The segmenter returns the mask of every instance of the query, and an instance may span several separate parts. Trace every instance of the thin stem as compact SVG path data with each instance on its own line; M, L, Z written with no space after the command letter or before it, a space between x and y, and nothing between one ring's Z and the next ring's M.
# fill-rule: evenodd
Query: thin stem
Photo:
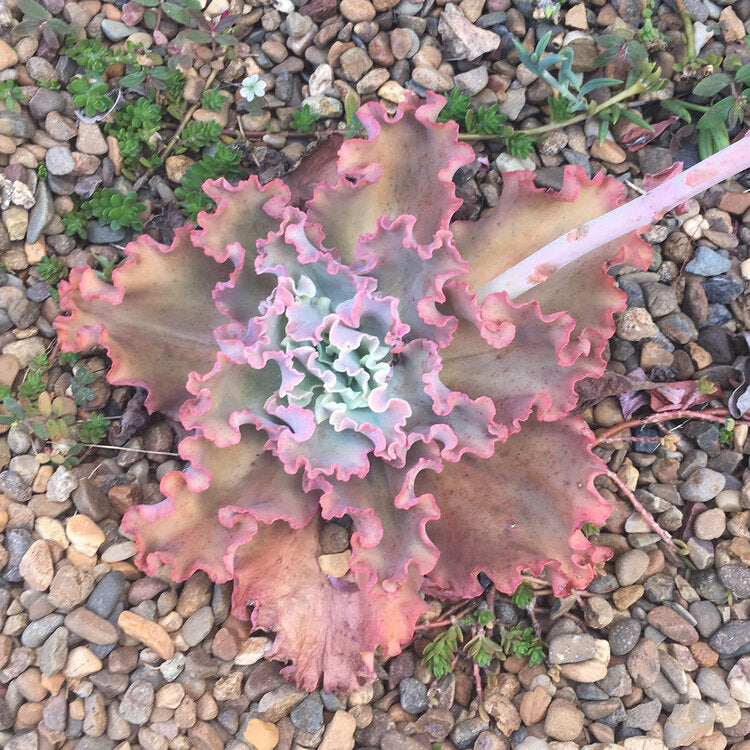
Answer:
M176 130L161 152L158 155L161 161L165 160L176 146L178 144L181 133L192 117L193 113L200 108L201 104L200 100L190 107L184 114ZM151 167L139 177L134 184L134 189L137 190L154 174L157 168ZM219 72L219 68L213 68L205 81L204 90L208 90L215 79Z
M682 104L685 108L701 112L705 112L709 111L710 107L706 105L701 105L686 101L680 99L680 104Z
M627 498L656 534L672 549L677 549L677 548L669 533L660 527L653 517L643 506L634 494L615 473L608 469L605 474L615 483L622 494Z
M574 124L584 121L600 113L613 105L631 97L644 93L645 89L643 82L639 81L590 110L562 122L552 122L546 125L518 131L529 136L539 135ZM496 134L492 135L472 134L460 133L459 140L468 142L501 138Z
M119 451L135 452L136 453L160 455L175 457L180 458L180 454L172 452L160 451L116 446L103 444L92 444L88 447L95 448L101 448Z
M594 441L594 446L609 442L613 439L617 440L625 438L616 437L619 432L632 427L639 427L682 419L695 419L723 423L729 415L729 411L725 408L714 408L702 411L682 410L654 414L646 417L627 420L607 429L598 435Z
M609 212L575 228L543 247L477 290L480 300L492 293L505 291L513 299L533 288L558 270L611 242L619 239L632 232L643 231L674 207L750 166L750 138L743 138L700 162L686 171L675 175L649 192Z
M675 4L683 23L685 33L687 50L686 53L685 63L689 63L697 58L695 46L694 30L692 22L692 17L685 5L684 0L675 0Z

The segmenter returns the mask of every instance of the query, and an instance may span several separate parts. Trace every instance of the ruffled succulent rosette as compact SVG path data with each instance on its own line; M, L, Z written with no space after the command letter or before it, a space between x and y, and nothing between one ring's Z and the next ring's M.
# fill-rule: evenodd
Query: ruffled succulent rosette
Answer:
M207 182L204 189L218 203L214 213L198 215L199 228L179 230L170 248L143 237L126 247L127 260L106 285L89 269L75 269L61 287L62 316L55 322L63 351L104 345L113 361L110 382L147 388L149 408L178 419L195 433L179 445L188 468L166 474L161 485L165 501L128 510L122 524L138 541L137 564L150 575L166 562L179 582L201 568L215 581L235 580L233 612L262 629L276 632L273 656L293 664L288 669L302 688L350 689L374 677L374 652L394 656L412 636L426 591L447 597L469 597L482 592L476 576L483 570L502 592L514 591L524 570L548 575L556 593L586 586L609 551L593 547L580 530L583 522L604 523L610 510L592 484L605 465L591 453L591 432L575 415L575 382L603 371L602 349L613 330L613 313L624 308L624 297L605 270L612 261L646 268L651 250L634 235L554 274L520 302L493 293L480 304L472 290L573 227L612 209L623 198L620 183L567 167L563 189L556 194L534 188L531 173L506 173L500 203L477 222L451 222L460 204L452 180L456 170L474 160L472 148L457 141L457 125L434 123L445 100L430 94L425 104L410 95L392 119L375 103L358 112L369 138L347 141L339 151L337 184L320 184L304 211L292 206L285 184ZM352 523L350 572L339 579L325 574L319 565L321 525L332 518Z

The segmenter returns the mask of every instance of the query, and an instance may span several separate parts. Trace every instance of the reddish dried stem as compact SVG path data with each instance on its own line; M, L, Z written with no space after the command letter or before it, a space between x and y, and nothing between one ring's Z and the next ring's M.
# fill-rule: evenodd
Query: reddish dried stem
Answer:
M670 421L677 419L698 419L706 421L719 422L723 423L730 414L727 408L713 408L702 411L684 410L655 414L648 417L626 420L606 430L597 436L593 444L595 446L608 441L622 431L622 430Z
M668 532L661 528L653 517L643 506L634 494L614 472L607 470L606 475L616 484L619 489L628 499L638 512L658 536L671 548L676 550L677 548Z

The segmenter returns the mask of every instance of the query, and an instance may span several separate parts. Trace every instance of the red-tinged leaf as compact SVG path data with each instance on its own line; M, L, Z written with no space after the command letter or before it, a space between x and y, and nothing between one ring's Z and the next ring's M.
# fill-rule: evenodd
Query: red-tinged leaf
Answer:
M309 221L322 225L327 248L336 250L345 263L352 263L358 238L376 231L378 219L385 215L393 220L405 214L415 216L414 236L421 245L430 245L439 229L447 229L452 215L462 203L456 196L452 178L458 168L472 162L475 156L470 146L457 142L458 128L457 123L434 124L444 102L443 98L428 92L426 103L421 104L415 95L409 93L392 119L387 117L382 106L371 102L357 112L370 140L354 139L345 142L341 148L338 165L340 180L334 187L324 184L318 188L308 206ZM430 189L418 189L421 184Z
M173 245L168 248L145 236L125 247L127 262L113 272L113 285L106 284L88 267L73 269L69 279L60 283L60 307L68 316L55 320L62 351L82 351L97 343L106 347L113 364L108 377L111 383L143 386L150 393L145 405L152 411L157 410L176 418L181 404L190 396L185 388L190 372L207 372L213 367L216 357L217 345L212 331L226 321L213 304L211 295L215 286L229 277L229 265L218 263L189 243L190 227L177 231Z
M240 547L235 554L234 567L236 584L233 599L233 613L244 620L247 605L253 602L252 627L277 634L270 657L294 664L287 670L302 690L314 690L322 680L324 690L348 692L375 678L374 655L378 649L383 659L396 655L411 637L417 619L427 608L418 592L419 578L415 577L391 595L376 587L365 590L358 578L348 574L346 579L331 579L321 571L317 559L321 552L318 520L314 519L302 529L294 530L282 522L260 527L252 541Z
M594 490L593 478L606 470L605 464L591 453L592 435L581 418L569 416L554 422L539 422L532 418L523 423L522 429L503 444L498 443L492 458L483 459L468 455L457 464L445 463L441 473L423 471L418 475L415 487L416 494L431 493L441 511L441 519L427 523L427 535L442 552L437 564L427 577L443 594L463 598L479 595L483 591L475 577L481 571L485 571L501 592L512 593L520 582L520 572L526 570L539 575L546 569L556 595L571 590L585 588L595 575L594 564L609 557L609 550L593 547L579 530L585 521L602 526L612 509Z
M468 277L472 289L478 288L548 243L580 225L616 207L624 199L624 189L621 183L600 173L592 179L587 178L582 168L569 166L565 169L563 187L559 193L546 191L534 185L534 173L526 171L504 173L502 191L498 204L476 221L459 221L452 224L456 245L461 255L470 265Z
M318 482L325 490L321 498L322 516L327 519L350 515L356 532L350 537L353 553L350 564L351 570L364 576L368 587L378 583L386 590L392 592L409 580L412 565L421 576L428 573L438 560L439 552L425 534L425 524L440 517L438 509L431 497L417 498L414 494L414 482L418 473L428 467L440 467L437 448L421 445L411 450L405 468L397 468L383 461L373 461L365 479L353 478L345 483L331 479Z
M574 387L575 383L588 375L590 369L585 358L587 348L582 342L570 339L576 323L566 312L544 317L535 302L519 305L510 302L505 293L489 295L480 308L465 289L465 283L450 282L447 287L448 308L458 317L459 325L450 343L441 353L442 367L439 378L449 389L464 393L472 398L489 397L497 407L494 422L502 428L498 434L503 436L518 430L534 409L538 419L545 421L559 419L574 408L578 397Z
M285 176L285 183L291 191L290 204L302 209L312 197L316 188L323 183L334 185L338 179L337 163L339 150L344 141L344 137L335 133L302 159L299 165L291 172Z
M155 505L141 505L128 510L123 520L123 528L135 535L138 548L137 565L153 576L162 563L172 564L174 580L186 580L198 569L204 570L213 581L222 582L231 578L234 550L254 536L258 523L272 523L283 518L295 529L308 523L317 510L316 493L304 493L300 478L287 474L281 465L264 447L266 435L251 428L245 428L238 444L221 450L211 442L199 437L186 438L180 445L180 455L191 464L185 472L170 471L162 480L161 489L167 499Z

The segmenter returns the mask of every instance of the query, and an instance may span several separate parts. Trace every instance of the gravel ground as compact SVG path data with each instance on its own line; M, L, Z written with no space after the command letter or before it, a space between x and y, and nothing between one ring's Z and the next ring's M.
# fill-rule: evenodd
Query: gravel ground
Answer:
M536 615L550 658L536 667L512 656L486 686L480 706L470 663L459 659L453 674L435 680L419 658L427 639L419 634L412 647L382 666L381 679L348 696L301 692L280 677L280 665L263 659L271 641L229 615L230 586L213 584L200 572L178 587L165 578L144 578L133 564L134 544L117 529L127 507L159 498L158 480L179 465L173 454L182 427L145 414L140 393L106 384L107 359L95 352L78 363L96 376L84 414L71 396L71 372L54 363L43 375L67 414L128 415L107 437L118 450L88 449L72 471L37 462L42 441L17 428L2 427L0 441L0 745L10 750L245 749L394 750L619 747L635 750L686 747L702 750L750 750L750 491L748 428L738 424L726 443L716 422L678 421L639 432L639 437L673 436L666 445L625 440L596 449L662 527L686 544L689 557L672 552L606 477L599 484L615 510L597 539L615 553L587 590L561 615L552 597L538 597ZM564 6L558 26L534 17L532 4L518 0L462 0L463 23L446 23L439 2L364 0L258 3L211 0L206 14L239 13L246 32L236 58L218 76L227 87L256 72L269 84L263 115L242 114L228 103L219 113L198 108L192 116L248 133L269 128L270 134L248 141L246 166L267 181L296 165L315 140L286 136L292 111L307 103L329 130L338 128L347 92L395 107L405 89L446 91L457 85L485 106L494 103L517 126L543 125L549 86L517 66L509 36L532 42L549 27L574 47L582 70L589 70L597 52L594 40L620 18L632 24L642 12L637 0ZM32 359L52 349L57 306L36 265L44 256L55 256L67 267L117 258L128 233L90 223L85 241L64 235L61 217L101 185L130 188L117 142L98 123L78 120L69 94L39 84L71 76L70 65L31 37L9 44L15 3L1 0L0 80L15 80L26 97L10 111L0 103L0 154L2 199L0 297L0 385L18 384ZM748 351L741 333L750 329L750 196L743 181L727 183L690 202L688 213L662 221L648 235L655 252L650 270L614 269L629 300L610 345L610 370L623 375L639 368L657 383L706 377L730 391ZM603 170L637 186L643 174L668 167L675 158L666 137L632 153L610 139L600 146L588 122L552 132L528 161L543 187L560 187L564 164L579 164L590 174ZM688 8L703 25L721 28L702 51L750 57L742 39L750 25L750 0L715 4L693 0ZM458 189L468 218L498 200L498 170L519 166L494 140L474 144L491 169L467 171ZM123 24L121 3L60 2L60 16L85 26L87 36L114 43L151 36ZM176 154L141 187L146 219L161 220L191 157ZM594 428L606 429L624 420L620 400L611 396L584 413ZM211 67L197 62L183 92L187 101L196 104ZM495 614L507 626L529 616L498 597ZM670 90L678 48L677 42L658 53ZM657 13L665 28L680 28L675 10L665 4ZM349 541L332 532L325 553L340 553ZM679 157L689 165L697 160L695 148L684 147ZM166 18L162 30L170 39L178 27ZM36 178L42 159L49 173L45 182Z

